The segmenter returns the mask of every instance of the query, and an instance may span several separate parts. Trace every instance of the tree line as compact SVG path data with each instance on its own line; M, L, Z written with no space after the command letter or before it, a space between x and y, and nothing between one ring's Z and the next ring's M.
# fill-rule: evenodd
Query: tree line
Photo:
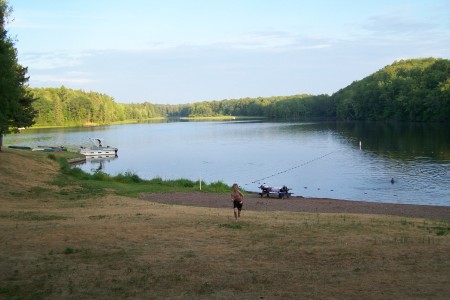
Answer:
M36 99L32 105L37 112L35 122L41 126L68 126L92 124L108 124L112 122L131 120L144 120L157 117L166 118L234 116L264 117L268 119L301 121L306 120L338 120L383 121L440 122L450 122L450 61L445 59L425 58L398 61L359 81L356 81L332 95L310 95L304 94L288 96L230 99L175 105L165 105L146 103L128 104L116 103L112 97L104 94L67 89L63 86L59 88L35 88L30 90Z
M262 97L200 102L189 104L170 105L152 104L148 102L135 104L116 103L112 97L95 92L87 92L80 90L73 90L62 86L58 88L34 88L30 90L36 99L33 104L36 114L35 121L37 126L80 126L92 124L108 124L115 122L134 120L142 121L153 118L187 118L233 116L264 117L270 119L303 120L312 119L327 119L334 118L334 112L331 98L326 95L317 96L307 95L297 95L266 98Z

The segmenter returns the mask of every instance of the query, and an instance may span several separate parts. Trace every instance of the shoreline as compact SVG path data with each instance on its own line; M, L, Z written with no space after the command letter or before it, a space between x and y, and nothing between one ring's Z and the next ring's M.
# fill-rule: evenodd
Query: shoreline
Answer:
M299 212L328 213L361 214L366 214L387 215L405 217L437 219L450 220L450 206L439 206L408 204L399 204L372 202L345 200L325 198L306 198L299 196L292 196L289 198L282 199L266 197L261 197L257 194L248 194L245 197L243 210L260 211L276 211ZM199 192L175 192L173 193L149 193L140 195L138 199L167 204L207 207L214 208L227 208L232 209L232 205L228 194L214 194Z

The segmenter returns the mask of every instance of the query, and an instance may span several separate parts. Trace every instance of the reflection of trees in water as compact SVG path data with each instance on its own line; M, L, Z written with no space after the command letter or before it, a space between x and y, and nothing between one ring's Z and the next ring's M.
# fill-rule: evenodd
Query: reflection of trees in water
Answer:
M378 155L382 155L390 158L404 160L423 158L431 159L439 161L450 161L450 125L446 124L396 123L379 123L353 122L349 123L336 123L335 131L357 147L362 140L362 149L371 151Z

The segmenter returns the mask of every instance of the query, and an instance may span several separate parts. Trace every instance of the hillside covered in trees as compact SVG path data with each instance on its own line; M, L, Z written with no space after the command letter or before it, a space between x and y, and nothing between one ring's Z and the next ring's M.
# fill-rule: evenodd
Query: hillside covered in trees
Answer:
M332 99L336 106L336 117L340 119L381 121L385 120L431 122L450 122L450 60L428 58L422 59L402 60L384 68L360 81L353 82L352 84L332 95Z
M35 88L31 90L37 100L32 104L37 112L36 126L71 126L95 124L108 124L115 122L130 120L143 120L160 117L165 118L224 116L239 116L262 117L281 120L327 120L392 121L450 122L450 60L427 58L421 59L402 60L394 63L359 81L356 81L332 95L296 95L290 96L249 98L202 102L178 105L160 105L148 103L132 104L116 103L112 97L99 93L68 89L63 86L59 88Z

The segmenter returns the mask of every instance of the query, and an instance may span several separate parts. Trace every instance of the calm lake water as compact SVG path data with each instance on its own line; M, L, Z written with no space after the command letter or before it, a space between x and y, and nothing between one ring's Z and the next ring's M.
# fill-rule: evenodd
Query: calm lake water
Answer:
M188 178L194 181L200 179L207 182L222 181L230 185L235 182L247 191L258 191L259 184L266 183L273 186L289 186L294 194L309 197L329 197L341 199L395 203L406 203L450 206L450 125L354 123L280 123L227 121L229 122L176 122L121 125L87 128L41 129L27 130L17 135L7 135L4 139L4 145L65 145L70 150L77 151L81 145L89 145L89 138L96 137L104 138L106 144L119 148L118 158L103 160L89 160L79 167L88 172L99 170L114 175L119 173L132 172L145 179L160 177L164 179ZM391 177L396 181L392 185Z

